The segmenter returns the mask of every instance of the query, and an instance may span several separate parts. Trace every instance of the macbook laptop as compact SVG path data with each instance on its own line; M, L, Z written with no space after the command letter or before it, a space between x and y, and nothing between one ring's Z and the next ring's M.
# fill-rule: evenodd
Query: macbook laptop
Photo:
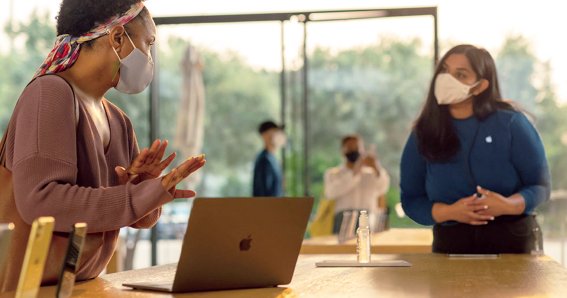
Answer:
M198 198L194 201L182 247L180 258L173 279L156 281L156 277L124 283L124 286L139 289L169 292L183 292L268 287L289 284L292 278L313 203L313 198ZM162 274L167 278L168 274Z

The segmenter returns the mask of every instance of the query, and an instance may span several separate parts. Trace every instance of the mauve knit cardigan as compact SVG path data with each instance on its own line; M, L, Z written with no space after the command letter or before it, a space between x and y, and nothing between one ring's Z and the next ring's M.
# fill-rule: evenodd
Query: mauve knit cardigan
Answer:
M149 228L157 222L161 213L161 206L173 199L170 193L164 191L160 179L152 179L136 184L118 185L115 170L116 166L128 167L139 152L136 139L131 122L119 108L103 99L108 119L111 133L109 146L105 150L96 128L80 98L76 102L70 85L55 74L36 78L23 92L11 117L6 146L6 168L12 172L16 210L26 224L30 224L36 217L52 215L55 219L55 229L42 284L56 283L68 242L66 234L75 222L87 222L88 232L77 275L78 280L94 278L102 272L109 261L115 249L120 228L129 226L137 228ZM9 258L9 264L4 273L4 290L15 289L27 240L25 233L16 233ZM76 104L78 104L78 122L76 118Z

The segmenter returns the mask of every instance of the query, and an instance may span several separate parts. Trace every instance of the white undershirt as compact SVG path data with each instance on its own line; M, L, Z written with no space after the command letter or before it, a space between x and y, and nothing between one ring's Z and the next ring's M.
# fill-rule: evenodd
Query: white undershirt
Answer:
M364 209L371 213L377 212L378 206L378 198L386 193L389 188L390 178L387 172L384 168L380 168L380 175L377 175L373 169L367 166L363 166L360 173L356 174L344 165L338 167L332 168L326 171L324 178L324 184L325 198L335 200L335 213L351 209Z
M94 124L99 136L105 150L107 149L110 142L110 129L109 122L102 99L97 99L89 96L74 84L70 84L73 86L73 91L75 95L75 99L76 125L78 125L79 117L79 106L77 100L81 101L85 107L88 113Z
M97 100L86 97L82 97L82 101L85 107L91 118L94 123L100 137L105 149L108 147L110 140L110 129L109 124L104 106L101 100Z

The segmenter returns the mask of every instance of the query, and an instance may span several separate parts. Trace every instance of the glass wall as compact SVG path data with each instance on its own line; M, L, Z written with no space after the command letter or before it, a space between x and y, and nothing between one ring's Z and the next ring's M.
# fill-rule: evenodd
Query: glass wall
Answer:
M199 197L226 197L251 196L253 164L256 156L264 147L257 130L260 123L269 119L279 122L280 110L280 74L281 68L280 23L207 24L159 26L158 58L159 102L159 137L170 141L170 150L177 152L179 162L190 156L202 153L207 155L207 165L182 186L197 191ZM168 252L179 250L183 233L172 232L186 227L192 200L181 199L167 205L158 225L159 250L158 263L175 262L178 254Z
M423 99L426 93L434 63L433 32L433 19L430 15L421 17L412 17L308 23L309 104L310 132L311 145L309 149L310 184L311 194L317 197L323 197L323 178L325 170L343 163L340 146L340 141L344 135L356 133L363 137L367 151L374 151L383 166L391 176L391 187L388 196L392 208L399 200L398 185L400 154ZM395 227L413 225L409 220L400 220L393 212L391 226ZM410 24L419 29L404 35L396 34L396 29Z
M196 189L200 197L223 196L250 196L252 167L256 154L263 148L256 127L266 118L285 122L289 141L280 158L286 169L285 189L288 196L302 196L307 189L305 182L305 113L310 124L307 149L309 193L319 199L322 195L322 178L325 170L340 163L339 141L343 134L357 132L368 138L367 142L379 148L381 160L394 178L392 184L397 185L398 152L403 144L426 84L433 62L433 17L419 18L423 26L429 28L425 36L418 35L395 38L390 28L401 19L377 20L361 20L309 23L307 29L308 90L304 90L304 57L305 28L298 18L292 17L290 21L280 22L166 25L159 26L158 71L160 138L170 139L173 149L183 156L205 152L208 162L204 169L186 185L190 188ZM160 232L174 229L189 215L178 216L180 223L174 223L172 216L189 212L191 201L179 200L168 205L158 225L159 249L179 250L181 235ZM362 38L349 38L349 33L361 28L368 28ZM393 226L416 226L407 219ZM391 195L394 205L399 196L394 185ZM304 105L304 91L308 93L308 111ZM157 263L168 263L176 260L159 258ZM369 121L361 121L369 111L377 117L366 117ZM330 43L329 35L337 35Z
M159 31L160 38L159 46L160 137L169 139L173 145L171 149L177 151L183 157L200 153L207 154L207 164L187 187L196 188L200 196L250 196L252 167L256 155L263 147L257 128L262 121L269 119L278 120L280 108L280 89L279 72L281 68L279 23L241 23L237 24L160 26Z

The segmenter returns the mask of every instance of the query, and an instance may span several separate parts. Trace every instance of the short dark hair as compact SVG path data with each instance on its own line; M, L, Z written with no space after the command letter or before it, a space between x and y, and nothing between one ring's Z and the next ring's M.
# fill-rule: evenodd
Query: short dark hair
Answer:
M262 122L259 126L258 129L259 134L262 134L267 131L271 129L278 129L282 130L286 127L283 125L279 126L274 122L270 120Z
M355 140L356 141L357 141L361 140L361 136L357 134L349 134L344 136L341 141L341 147L343 147L347 142Z
M113 17L124 13L129 10L132 5L145 0L63 0L61 4L59 13L57 17L57 35L68 34L75 37L82 36L99 24L107 21ZM145 7L136 18L146 15L150 15Z

